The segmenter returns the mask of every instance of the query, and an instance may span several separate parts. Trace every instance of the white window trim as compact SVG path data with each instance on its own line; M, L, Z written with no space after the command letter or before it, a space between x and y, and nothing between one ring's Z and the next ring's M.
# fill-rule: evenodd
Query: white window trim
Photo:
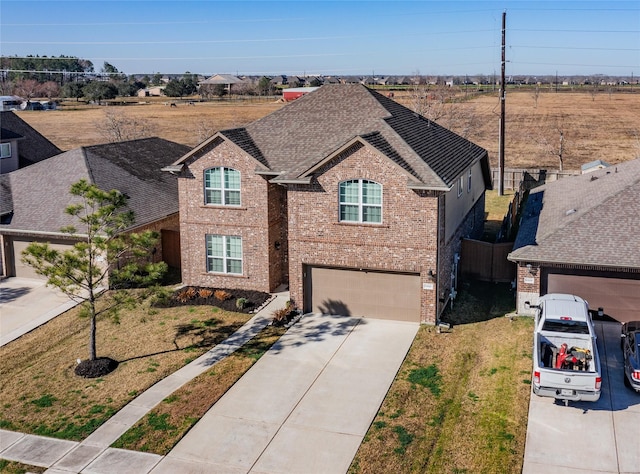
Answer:
M342 181L339 183L338 192L338 197L339 203L338 214L339 222L377 225L382 224L383 220L382 204L383 202L383 188L381 184L375 181L367 179L351 179ZM340 200L340 187L343 183L357 181L358 183L358 220L345 220L341 218L341 209L343 205L354 206L357 204L353 203L345 203ZM363 204L363 183L364 181L376 184L380 187L380 196L381 204ZM380 208L380 222L363 221L364 212L363 211L365 207L374 208Z
M471 192L472 186L472 170L470 169L469 168L468 173L467 188L467 192Z
M206 261L205 261L207 273L233 275L243 275L243 249L242 238L239 236L231 236L216 234L207 234L205 238L205 243ZM227 246L227 238L234 237L240 239L240 247L241 257L239 258L229 257L226 252ZM213 255L209 255L209 237L222 237L223 256ZM209 270L209 259L211 258L222 259L223 267L223 272ZM240 261L241 272L237 273L228 271L228 261Z
M240 207L242 202L242 195L241 188L235 189L225 187L225 170L229 170L234 171L240 173L239 171L233 168L222 166L217 167L213 167L205 169L203 173L203 177L204 199L205 205L215 206L219 206ZM221 172L221 184L220 188L210 188L206 187L206 173L211 170L214 170L218 168ZM221 195L221 203L215 203L207 202L207 190L213 190L220 191ZM238 191L240 195L240 202L237 204L230 204L226 202L226 191Z
M11 143L1 143L0 146L0 159L4 158L8 158L11 157L12 150ZM7 152L9 153L5 153L5 150L9 151Z
M464 177L462 174L460 177L459 175L457 186L457 196L459 197L461 196L463 192L464 182Z

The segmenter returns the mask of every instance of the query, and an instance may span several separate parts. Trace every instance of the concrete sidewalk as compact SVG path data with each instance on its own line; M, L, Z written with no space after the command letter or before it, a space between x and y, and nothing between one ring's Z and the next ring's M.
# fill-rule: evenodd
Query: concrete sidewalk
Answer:
M231 336L192 362L151 387L127 405L101 426L82 442L75 442L0 430L0 458L32 465L50 468L46 472L51 474L60 473L115 473L132 472L147 473L163 457L152 454L116 449L108 449L111 444L166 397L228 355L234 352L268 325L273 311L284 306L289 297L288 290L276 294L268 304Z

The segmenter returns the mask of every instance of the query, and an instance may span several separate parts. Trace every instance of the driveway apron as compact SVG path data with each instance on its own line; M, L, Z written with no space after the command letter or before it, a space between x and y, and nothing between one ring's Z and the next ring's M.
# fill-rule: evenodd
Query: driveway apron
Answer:
M175 472L242 473L340 473L346 472L364 436L375 416L419 328L419 324L327 315L305 315L228 391L153 470L153 474Z
M622 356L620 349L620 323L596 322L595 326L603 376L601 398L596 402L570 402L567 406L550 398L538 397L532 393L529 410L523 474L533 474L555 472L588 474L593 473L640 473L640 450L638 444L640 437L640 396L623 385Z

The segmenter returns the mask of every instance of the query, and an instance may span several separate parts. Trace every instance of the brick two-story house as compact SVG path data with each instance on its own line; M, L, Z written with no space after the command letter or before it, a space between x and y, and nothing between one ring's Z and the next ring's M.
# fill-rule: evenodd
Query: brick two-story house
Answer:
M455 288L461 238L480 236L484 224L484 191L490 187L488 154L484 149L362 85L326 85L275 112L242 128L219 131L165 170L179 174L180 223L183 283L189 285L271 291L281 284L288 283L292 299L305 311L407 320L435 323Z

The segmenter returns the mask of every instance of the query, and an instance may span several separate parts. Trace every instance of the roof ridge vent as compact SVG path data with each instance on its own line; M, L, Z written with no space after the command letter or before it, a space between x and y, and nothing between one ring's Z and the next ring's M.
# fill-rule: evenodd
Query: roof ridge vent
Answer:
M567 216L571 215L577 212L577 209L573 208L568 210L565 213L566 217Z

